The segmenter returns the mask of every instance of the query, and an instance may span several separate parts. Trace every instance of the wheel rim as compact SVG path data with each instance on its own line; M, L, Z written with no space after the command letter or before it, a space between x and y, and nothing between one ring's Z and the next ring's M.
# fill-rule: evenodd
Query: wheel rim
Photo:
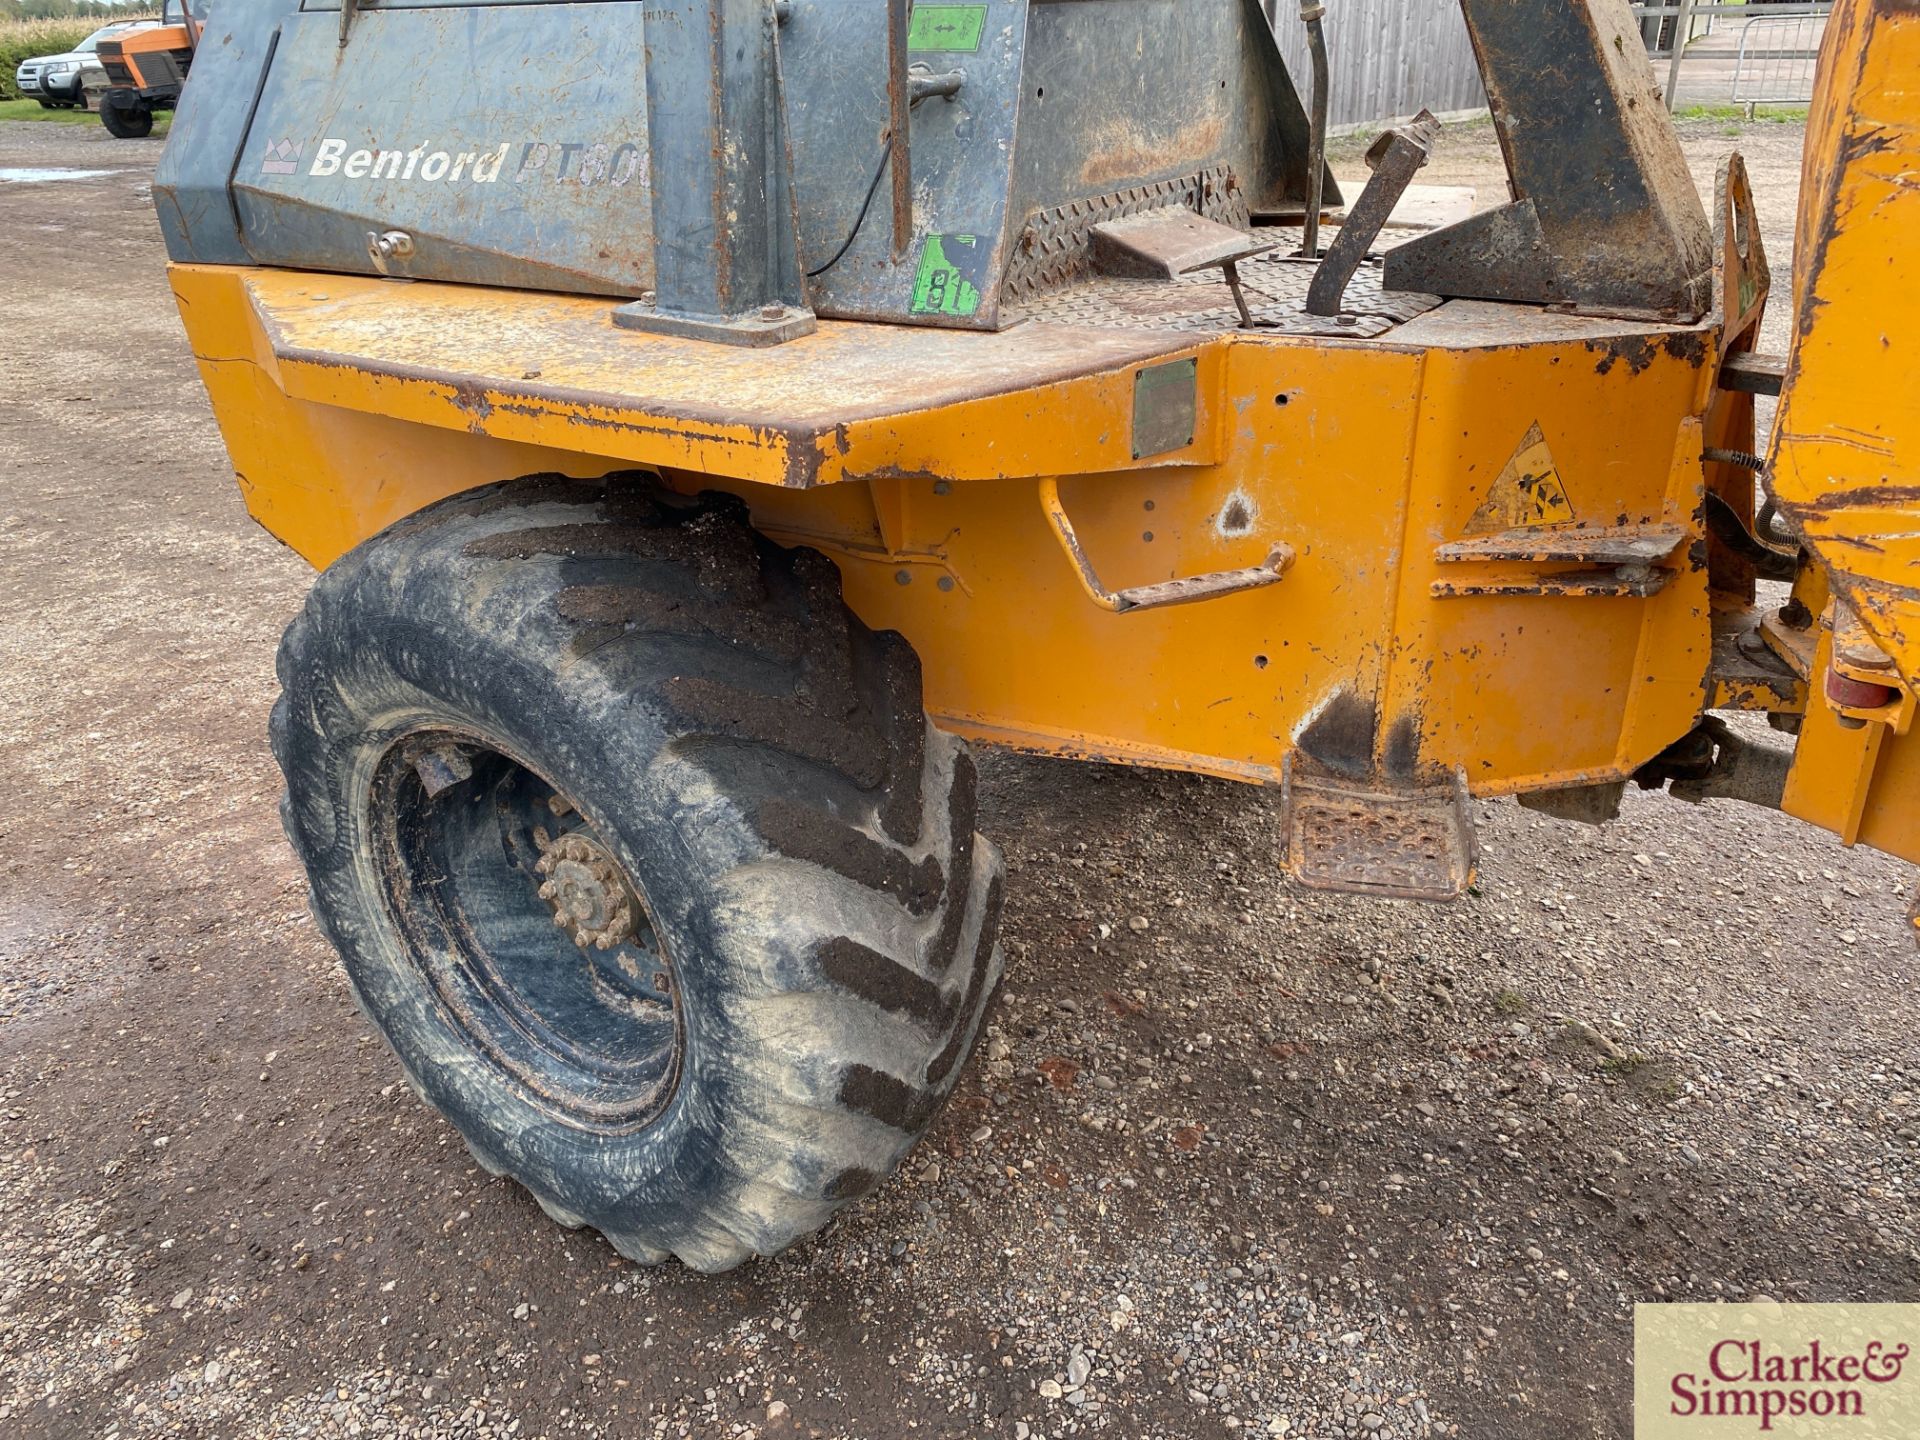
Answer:
M641 890L572 799L521 760L472 737L441 731L417 731L390 747L376 770L371 794L379 882L408 960L430 987L467 1046L540 1107L596 1129L629 1130L650 1122L663 1109L677 1082L684 1039L673 967Z

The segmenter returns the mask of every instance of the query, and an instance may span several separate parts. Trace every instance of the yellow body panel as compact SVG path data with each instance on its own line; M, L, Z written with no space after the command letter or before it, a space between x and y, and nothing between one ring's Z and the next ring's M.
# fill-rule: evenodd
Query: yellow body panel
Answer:
M1920 239L1920 13L1894 0L1844 0L1829 21L1809 127L1796 244L1794 334L1771 453L1769 485L1824 571L1817 595L1823 623L1809 672L1812 691L1783 808L1857 842L1920 859L1920 738L1912 726L1920 677L1920 382L1920 296L1909 276ZM1881 687L1891 698L1883 705L1851 709L1826 693L1828 675Z
M1028 326L995 335L824 323L818 335L768 351L744 351L614 329L605 302L282 272L175 266L172 281L249 504L262 523L317 564L443 495L517 474L654 468L680 489L733 489L777 539L818 546L840 564L850 605L871 625L902 630L922 656L928 709L964 734L1021 747L1273 781L1296 746L1333 766L1408 779L1461 772L1483 794L1621 778L1689 730L1709 698L1707 580L1699 527L1701 419L1712 397L1712 328L1656 327L1465 302L1446 305L1376 341ZM1462 564L1441 560L1440 547L1487 529L1473 521L1547 454L1560 492L1539 530L1564 540L1664 527L1676 537L1652 595L1580 593L1577 563L1524 556ZM1090 601L1048 523L1035 482L1050 477L1092 564L1114 589L1259 565L1279 545L1295 557L1279 583L1198 603L1116 615ZM1131 408L1142 367L1195 360L1193 442L1136 461ZM1437 593L1463 576L1499 595Z
M1770 482L1784 510L1831 573L1835 596L1854 610L1910 688L1920 686L1920 379L1920 291L1912 277L1920 232L1920 11L1900 0L1852 0L1836 6L1829 24L1808 136L1796 252L1794 340L1775 433Z

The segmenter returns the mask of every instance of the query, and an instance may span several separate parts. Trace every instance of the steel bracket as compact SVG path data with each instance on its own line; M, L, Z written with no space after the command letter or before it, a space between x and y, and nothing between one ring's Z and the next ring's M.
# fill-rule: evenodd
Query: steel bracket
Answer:
M1588 313L1696 320L1710 308L1713 256L1709 224L1658 90L1628 0L1574 0L1543 6L1532 0L1461 0L1509 173L1513 202L1407 242L1387 253L1384 288L1499 301L1561 305Z
M1100 581L1065 510L1059 494L1057 479L1049 477L1040 481L1039 492L1043 511L1084 592L1101 608L1117 614L1213 599L1279 582L1294 560L1294 550L1285 544L1274 544L1263 565L1209 573L1114 591L1106 588Z
M745 346L774 345L812 332L815 325L798 256L798 225L779 52L777 12L763 0L681 0L659 21L648 17L647 107L651 175L674 179L651 187L656 256L656 288L611 313L617 327Z

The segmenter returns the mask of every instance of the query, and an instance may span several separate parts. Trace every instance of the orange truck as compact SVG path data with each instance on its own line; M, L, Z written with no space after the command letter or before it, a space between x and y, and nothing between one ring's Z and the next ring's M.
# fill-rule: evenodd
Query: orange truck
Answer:
M116 138L144 138L152 132L155 111L174 109L178 103L199 41L203 17L194 16L185 0L165 0L162 10L162 24L118 34L99 43L97 54L109 85L98 106L103 125Z

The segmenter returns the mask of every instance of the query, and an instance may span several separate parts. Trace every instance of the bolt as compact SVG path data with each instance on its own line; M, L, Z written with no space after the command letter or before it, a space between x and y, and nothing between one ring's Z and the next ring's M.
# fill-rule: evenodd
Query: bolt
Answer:
M1806 630L1812 623L1813 617L1807 606L1797 597L1791 597L1776 613L1781 623L1789 628L1796 630Z
M786 312L784 306L779 304L769 304L761 307L759 312L761 319L769 321L776 321L782 319Z

